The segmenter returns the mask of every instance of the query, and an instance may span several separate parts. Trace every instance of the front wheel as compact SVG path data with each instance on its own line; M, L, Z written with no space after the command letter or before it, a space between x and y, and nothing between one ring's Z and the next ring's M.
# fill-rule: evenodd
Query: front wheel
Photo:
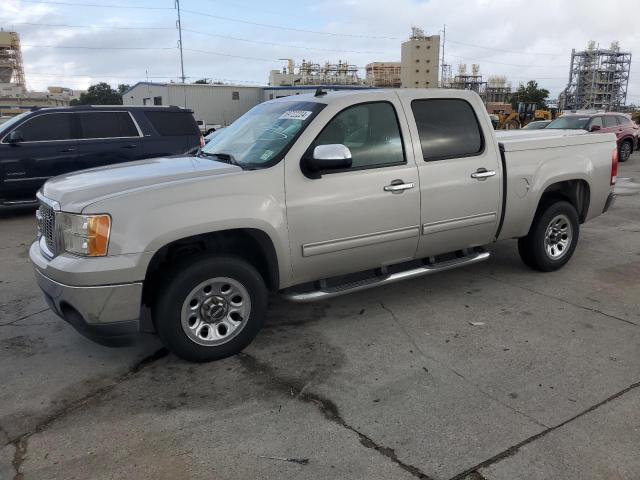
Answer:
M579 222L578 215L573 205L565 201L558 201L548 205L536 214L528 235L518 240L518 249L522 261L531 268L546 272L557 270L566 264L574 253L579 237Z
M165 277L168 281L159 289L153 311L153 317L158 334L165 345L178 356L189 361L202 362L220 359L238 353L250 343L261 328L267 307L267 290L262 277L252 265L240 258L231 256L209 256L203 255L190 258L174 266Z

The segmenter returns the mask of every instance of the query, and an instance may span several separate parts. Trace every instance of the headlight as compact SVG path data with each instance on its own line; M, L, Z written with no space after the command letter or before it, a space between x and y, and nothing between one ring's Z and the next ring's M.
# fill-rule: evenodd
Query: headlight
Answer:
M97 215L81 215L65 213L59 213L58 218L60 221L60 228L64 250L70 253L86 256L103 256L107 255L111 223L111 217L105 214Z

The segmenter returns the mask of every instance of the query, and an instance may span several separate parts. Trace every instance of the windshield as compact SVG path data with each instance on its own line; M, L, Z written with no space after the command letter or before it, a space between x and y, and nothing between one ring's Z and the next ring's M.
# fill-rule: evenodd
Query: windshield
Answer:
M585 129L591 117L583 116L576 115L572 116L563 116L558 118L545 127L547 129Z
M211 139L198 155L216 157L216 160L227 161L244 167L253 168L266 167L272 165L281 159L298 137L324 105L313 102L291 102L264 103L255 107Z
M12 126L27 116L30 112L27 111L16 116L11 118L3 123L0 124L0 135L2 135L6 133L10 130Z

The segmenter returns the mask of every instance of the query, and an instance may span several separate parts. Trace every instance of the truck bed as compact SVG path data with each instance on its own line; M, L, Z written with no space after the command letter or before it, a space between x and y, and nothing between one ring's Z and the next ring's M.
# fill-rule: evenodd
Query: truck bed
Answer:
M602 212L608 196L612 154L616 147L615 134L591 134L587 132L572 130L543 130L529 131L500 131L495 134L503 152L503 173L505 177L506 196L503 196L504 220L498 239L517 238L527 234L537 207L539 198L548 186L554 183L578 178L588 186L590 197L588 209L582 220L586 221ZM544 150L544 155L539 154Z

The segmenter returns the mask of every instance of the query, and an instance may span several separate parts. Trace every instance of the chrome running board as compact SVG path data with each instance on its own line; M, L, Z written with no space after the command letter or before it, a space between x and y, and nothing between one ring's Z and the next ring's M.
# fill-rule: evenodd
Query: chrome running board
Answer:
M485 261L490 257L490 253L485 251L474 251L473 253L457 258L435 263L426 263L421 266L386 275L379 275L356 281L346 283L333 287L326 287L310 291L296 291L296 287L292 287L281 292L281 296L286 299L294 302L303 303L326 299L379 286L419 277ZM320 286L324 283L320 281Z

